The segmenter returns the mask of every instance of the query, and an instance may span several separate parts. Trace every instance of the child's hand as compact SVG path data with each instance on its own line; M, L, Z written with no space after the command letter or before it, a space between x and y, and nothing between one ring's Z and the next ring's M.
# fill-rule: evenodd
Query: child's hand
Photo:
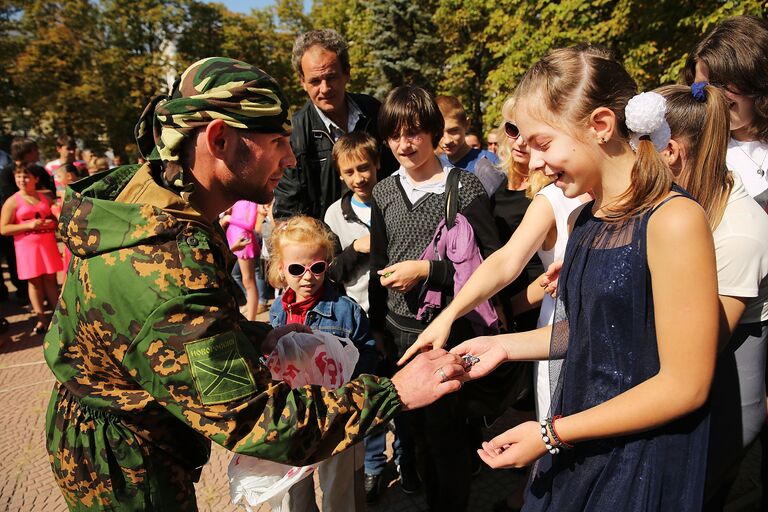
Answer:
M397 365L402 365L418 352L433 349L438 349L443 348L448 338L452 324L452 322L446 315L438 315L425 329L419 336L415 342L407 349L401 358L397 361Z
M548 266L548 267L543 277L539 279L539 284L544 288L546 293L555 298L557 294L558 283L560 271L563 265L563 260L557 260Z
M353 247L356 252L366 254L370 253L370 235L369 235L356 239L353 243Z
M382 286L397 292L404 293L410 290L417 284L428 277L429 271L429 261L423 260L408 260L396 263L378 271Z
M484 376L490 373L500 364L510 359L506 351L502 342L497 336L481 336L466 341L451 349L450 352L459 356L463 356L469 354L479 358L479 361L472 365L467 374L472 379L476 379Z
M233 243L230 247L230 250L234 252L234 251L238 251L243 249L247 247L252 241L251 239L246 237L242 237L242 238Z
M269 332L261 344L261 353L267 355L273 351L280 338L291 332L300 332L309 334L313 334L311 328L303 324L293 323L275 328Z
M540 425L534 421L528 421L517 426L482 444L482 448L477 451L481 459L492 468L517 468L528 466L547 452L540 430Z

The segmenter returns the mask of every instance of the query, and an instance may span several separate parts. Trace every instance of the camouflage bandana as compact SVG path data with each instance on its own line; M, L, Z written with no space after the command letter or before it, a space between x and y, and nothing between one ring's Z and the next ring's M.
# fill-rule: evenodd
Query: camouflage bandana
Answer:
M199 61L191 65L174 84L170 96L161 95L153 99L143 112L135 129L137 144L143 156L149 160L178 161L181 142L197 128L205 126L215 119L221 119L231 127L265 133L281 133L291 128L288 116L288 103L279 86L269 75L252 65L229 58L211 57Z

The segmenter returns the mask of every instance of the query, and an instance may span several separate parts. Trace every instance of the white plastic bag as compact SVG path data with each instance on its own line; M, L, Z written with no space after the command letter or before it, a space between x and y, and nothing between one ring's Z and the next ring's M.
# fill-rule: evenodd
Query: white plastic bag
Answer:
M274 380L283 380L293 388L311 384L318 384L329 389L336 389L350 380L359 357L359 352L352 342L347 339L343 342L337 337L321 331L313 331L313 334L292 332L282 337L269 357L267 363Z
M230 492L233 503L242 505L248 512L252 511L251 506L256 506L263 503L268 503L273 512L281 512L283 499L290 487L315 471L317 464L300 467L290 466L254 457L236 454L230 462L228 469L228 475L230 483Z
M342 341L337 336L314 330L312 334L292 332L280 338L266 362L273 379L285 381L294 389L308 384L318 384L333 390L350 380L360 353L349 339ZM290 466L254 457L236 454L231 460L228 469L232 502L241 505L251 512L251 507L268 502L274 512L281 511L283 499L291 486L313 473L318 464L300 467Z

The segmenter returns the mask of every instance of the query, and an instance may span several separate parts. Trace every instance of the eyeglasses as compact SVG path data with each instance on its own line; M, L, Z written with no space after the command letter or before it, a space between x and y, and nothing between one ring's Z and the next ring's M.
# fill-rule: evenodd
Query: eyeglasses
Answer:
M399 143L403 138L407 141L411 143L416 144L420 143L423 139L423 135L421 132L413 133L412 134L404 133L398 135L394 135L389 137L389 141L393 143Z
M511 139L516 139L520 136L520 132L518 127L514 124L510 122L505 122L504 127L504 131L507 137Z
M308 266L303 265L299 263L292 263L287 266L287 270L290 275L297 278L302 277L308 271L316 277L323 275L326 271L328 267L328 262L320 260L313 263Z

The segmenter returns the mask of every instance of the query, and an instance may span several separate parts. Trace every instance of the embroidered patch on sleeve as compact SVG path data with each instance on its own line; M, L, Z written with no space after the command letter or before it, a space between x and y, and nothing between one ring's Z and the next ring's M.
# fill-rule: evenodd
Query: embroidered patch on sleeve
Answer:
M230 332L221 335L192 342L186 343L185 348L190 363L194 383L203 404L217 404L239 399L255 392L256 388L253 378L247 365L240 353L234 333Z

